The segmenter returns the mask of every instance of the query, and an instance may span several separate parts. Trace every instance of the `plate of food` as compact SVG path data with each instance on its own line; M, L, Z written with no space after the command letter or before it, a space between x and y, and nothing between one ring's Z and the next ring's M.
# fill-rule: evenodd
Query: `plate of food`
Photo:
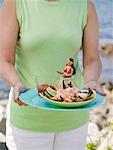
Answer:
M45 101L50 104L52 104L59 107L65 107L69 108L76 107L82 107L92 102L94 100L92 99L96 97L96 92L93 90L89 89L85 89L77 91L73 88L71 87L70 89L70 87L65 89L59 88L57 91L54 86L48 86L43 92L39 92L39 94L43 99ZM43 84L42 86L44 86Z
M73 109L74 110L78 110L91 109L101 105L105 102L105 100L103 96L97 93L95 92L97 91L92 90L89 88L80 89L72 78L72 76L76 74L76 69L74 65L74 61L72 58L68 58L66 65L63 70L64 71L57 71L58 74L62 75L62 77L60 77L57 83L48 84L46 83L39 85L38 81L36 79L36 85L37 85L36 89L32 89L25 92L20 95L19 99L23 102L31 106L45 109L60 110L64 110L69 109L69 110Z
M95 98L90 99L88 102L88 104L85 100L86 104L83 103L85 102L78 102L70 103L68 102L64 104L64 102L58 102L46 99L46 98L41 95L40 96L37 92L37 89L30 89L25 92L20 94L19 99L23 102L27 104L32 107L37 108L43 109L45 110L62 111L73 111L82 110L80 111L84 110L88 110L102 106L105 102L105 97L97 93L96 94ZM57 103L59 104L56 104Z

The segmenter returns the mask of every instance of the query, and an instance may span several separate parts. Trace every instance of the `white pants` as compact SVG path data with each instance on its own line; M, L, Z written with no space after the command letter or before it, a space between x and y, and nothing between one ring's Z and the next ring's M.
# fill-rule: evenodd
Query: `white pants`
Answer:
M20 129L19 129L8 123L7 122L6 129L6 143L9 150L85 150L86 137L87 135L88 124L86 124L81 127L77 129L66 132L61 132L57 133L51 132L47 133L43 132L33 132Z

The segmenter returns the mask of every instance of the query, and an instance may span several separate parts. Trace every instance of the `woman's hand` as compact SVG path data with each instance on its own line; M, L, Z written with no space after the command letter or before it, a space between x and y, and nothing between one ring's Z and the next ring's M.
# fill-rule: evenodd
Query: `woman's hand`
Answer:
M89 88L96 91L98 93L104 96L106 96L106 94L102 88L97 81L90 81L86 83L85 82L85 87L88 88Z
M20 93L25 91L29 89L25 87L27 86L25 86L20 82L18 83L14 86L14 99L15 103L16 103L20 106L26 106L28 105L19 100L19 97Z

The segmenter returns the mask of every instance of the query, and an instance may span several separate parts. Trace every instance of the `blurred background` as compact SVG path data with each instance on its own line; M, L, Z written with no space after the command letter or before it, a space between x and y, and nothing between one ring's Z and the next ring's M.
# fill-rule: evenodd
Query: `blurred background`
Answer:
M93 2L96 8L100 25L100 38L99 49L102 63L103 67L102 74L99 81L101 86L103 86L103 87L107 93L106 100L106 104L100 108L92 110L91 113L90 121L89 126L87 139L86 150L113 150L113 0L93 0ZM9 84L8 86L0 77L0 150L5 150L7 149L5 145L5 130L6 112L6 108L8 100L8 95L10 88ZM82 54L80 51L79 58L80 63L82 66ZM0 9L2 9L3 1L4 0L0 0Z

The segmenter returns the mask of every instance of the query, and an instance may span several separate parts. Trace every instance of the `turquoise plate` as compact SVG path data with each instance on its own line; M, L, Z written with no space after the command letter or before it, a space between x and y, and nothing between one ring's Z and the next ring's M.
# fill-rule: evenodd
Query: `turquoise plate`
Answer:
M85 102L74 102L77 103L75 107L73 106L68 107L66 103L66 106L61 106L63 105L62 102L57 102L54 101L50 100L48 100L53 102L52 103L49 102L48 101L47 99L43 98L42 97L38 95L37 90L33 89L31 89L29 90L25 92L20 94L19 99L23 102L33 107L39 108L47 110L56 110L54 111L59 110L57 111L61 110L60 111L62 110L63 111L67 110L65 111L69 110L70 111L74 110L72 111L79 110L87 110L95 108L100 106L104 104L105 100L105 97L97 93L96 92L96 97L94 99L90 100L90 102L86 104L81 104ZM57 103L59 103L59 105L57 105L55 104ZM56 102L55 103L54 105L53 103ZM72 104L71 102L70 104Z

